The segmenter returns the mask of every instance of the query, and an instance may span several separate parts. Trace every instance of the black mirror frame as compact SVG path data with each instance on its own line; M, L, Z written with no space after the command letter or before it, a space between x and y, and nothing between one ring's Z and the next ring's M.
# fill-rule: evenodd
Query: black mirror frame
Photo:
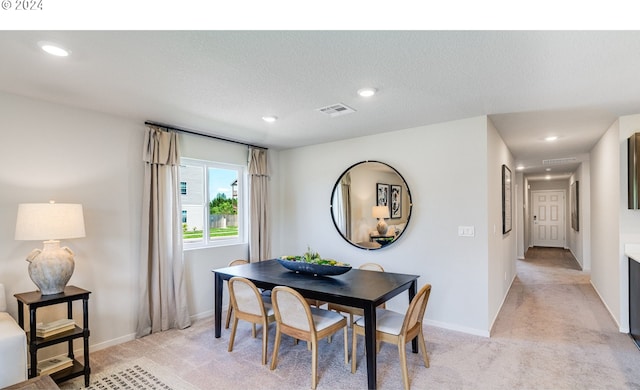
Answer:
M405 179L395 168L388 164L377 160L365 160L353 164L346 169L338 178L331 192L330 196L329 209L334 226L341 237L347 242L356 248L369 251L370 250L379 250L390 246L397 242L407 229L411 218L413 203L410 189ZM405 225L405 227L395 240L389 244L376 248L362 247L351 241L345 237L340 230L336 222L333 212L333 200L334 194L344 175L353 168L361 164L365 164L366 163L378 163L387 166L401 178L406 188L408 198L409 202L408 206L409 208Z

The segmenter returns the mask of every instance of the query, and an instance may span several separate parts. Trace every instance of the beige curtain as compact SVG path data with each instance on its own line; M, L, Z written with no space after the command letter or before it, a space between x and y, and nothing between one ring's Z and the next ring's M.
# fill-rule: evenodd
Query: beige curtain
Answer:
M250 261L259 261L270 258L270 238L268 212L269 201L268 190L267 159L267 150L259 148L249 148L249 155L250 217L249 254Z
M170 132L151 126L147 128L143 148L144 176L140 268L140 301L136 336L140 337L153 333L173 328L185 328L190 326L183 266L181 211L178 174L179 170L179 160L178 135L174 132Z
M340 183L339 190L339 200L337 204L338 209L338 213L340 216L339 223L339 227L343 233L345 237L351 240L352 238L351 213L350 190L351 182L350 173L346 173Z

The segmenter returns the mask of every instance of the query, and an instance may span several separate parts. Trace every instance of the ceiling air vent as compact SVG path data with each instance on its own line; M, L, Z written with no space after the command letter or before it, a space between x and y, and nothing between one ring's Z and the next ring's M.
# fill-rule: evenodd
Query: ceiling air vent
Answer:
M565 158L551 159L543 160L542 163L544 165L553 165L566 164L576 162L576 158L574 157L568 157L570 158Z
M355 110L341 103L336 103L338 104L333 104L328 106L317 109L319 111L323 113L332 117L348 114L355 112Z

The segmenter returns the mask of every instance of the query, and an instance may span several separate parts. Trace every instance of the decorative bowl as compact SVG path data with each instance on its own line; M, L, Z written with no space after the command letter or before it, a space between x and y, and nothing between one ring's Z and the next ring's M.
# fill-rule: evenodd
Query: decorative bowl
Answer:
M338 275L343 274L349 271L353 267L349 266L326 265L309 263L302 261L295 261L278 258L278 262L284 267L292 271L307 274L315 275L319 276Z

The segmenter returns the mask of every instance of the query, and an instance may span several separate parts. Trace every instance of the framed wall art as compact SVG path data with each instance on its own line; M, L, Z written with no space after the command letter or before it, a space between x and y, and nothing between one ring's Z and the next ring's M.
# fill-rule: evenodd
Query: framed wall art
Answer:
M376 206L389 206L389 185L387 184L381 183L377 183L376 186Z
M398 185L390 185L390 218L394 219L402 217L402 186Z
M507 166L503 164L502 167L502 216L503 234L510 232L512 228L512 183L511 170Z
M579 231L579 182L575 181L570 187L570 196L571 210L570 214L571 218L571 226L574 231Z

